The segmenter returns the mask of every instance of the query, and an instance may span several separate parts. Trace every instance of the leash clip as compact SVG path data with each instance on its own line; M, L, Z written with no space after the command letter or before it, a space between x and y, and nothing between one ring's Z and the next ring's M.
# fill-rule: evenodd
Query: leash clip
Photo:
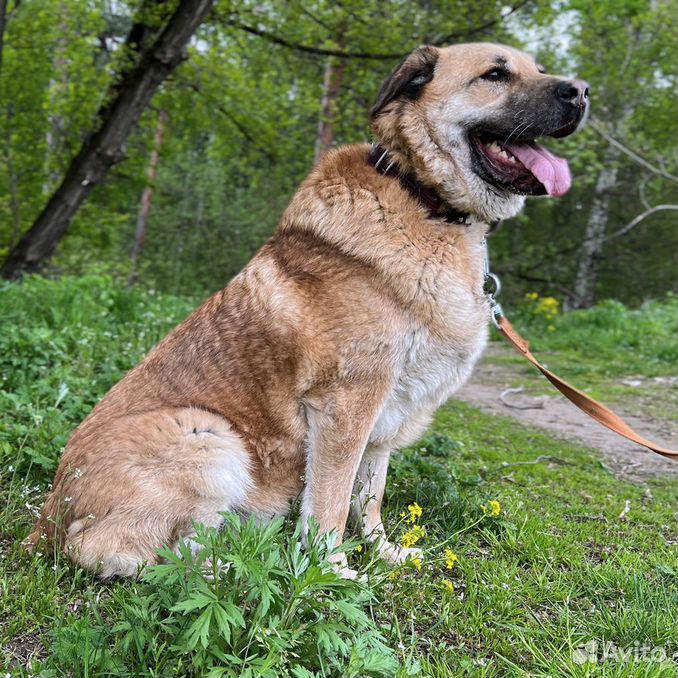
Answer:
M489 297L490 305L491 319L493 323L497 329L501 329L500 322L501 319L504 315L503 310L500 304L492 297Z
M501 306L495 297L500 294L502 288L500 278L490 270L489 253L486 238L483 237L482 244L485 248L484 269L484 277L483 290L488 300L490 306L491 320L496 327L500 330L499 320L504 314Z

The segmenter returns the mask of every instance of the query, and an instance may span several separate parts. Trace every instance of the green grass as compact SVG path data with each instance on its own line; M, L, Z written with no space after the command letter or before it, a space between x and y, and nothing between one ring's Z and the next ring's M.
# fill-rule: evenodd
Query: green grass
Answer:
M558 314L549 319L539 312L535 302L527 300L519 307L505 310L516 327L529 341L532 351L539 361L593 397L614 404L632 403L631 408L643 412L647 416L673 420L678 402L678 386L676 368L678 361L678 343L675 339L678 320L678 299L670 292L664 300L647 302L637 309L630 309L615 300L607 300L591 309ZM523 386L530 395L554 394L552 386L542 379L524 378L534 376L534 369L516 352L491 358L494 363L511 365L519 375L510 386ZM493 338L500 342L499 333L494 333Z
M326 564L331 545L319 538L307 551L299 550L295 519L262 527L231 522L223 533L204 532L206 548L196 563L190 557L160 565L141 581L102 584L49 549L30 556L21 547L70 431L114 382L197 302L124 289L102 277L54 282L39 279L0 288L0 495L0 670L17 675L195 675L674 676L678 667L675 529L676 482L656 478L643 487L615 479L593 453L500 417L491 417L461 403L451 403L439 412L432 431L421 444L395 455L389 477L384 519L398 540L409 527L401 515L416 500L423 508L425 558L420 571L413 562L392 570L378 561L370 548L355 541L347 545L350 563L368 576L364 584L339 581ZM657 336L671 335L675 300L640 311L659 316ZM210 580L200 573L207 555L235 565ZM604 324L596 332L584 323L579 331L602 353L608 339ZM578 663L583 645L595 641L600 662ZM659 353L655 374L669 374L670 351ZM492 518L481 511L490 499L501 502L501 515ZM555 346L545 330L544 347L577 356L573 348ZM446 568L446 548L460 557L451 571ZM631 508L625 520L618 518L628 499Z
M590 373L610 377L626 376L637 374L647 377L675 375L678 358L678 346L675 337L678 320L678 298L669 292L664 300L649 301L636 309L629 309L618 301L607 300L590 309L557 314L549 319L542 314L528 301L510 315L516 318L516 325L528 333L533 350L550 354L556 365L566 367L583 375Z

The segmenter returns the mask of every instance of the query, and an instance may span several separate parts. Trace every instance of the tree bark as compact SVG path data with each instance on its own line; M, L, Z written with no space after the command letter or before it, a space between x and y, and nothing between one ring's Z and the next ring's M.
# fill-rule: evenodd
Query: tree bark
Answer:
M54 49L53 65L54 77L49 86L49 126L46 133L46 152L44 162L43 194L49 195L53 186L57 184L62 170L54 164L53 159L59 158L60 151L64 146L64 133L66 125L63 117L54 112L59 99L68 89L69 83L67 69L68 60L67 53L69 34L66 19L68 8L62 0L59 5L59 11L60 23L57 40Z
M95 186L102 181L109 169L124 157L126 141L133 127L137 124L142 112L161 83L185 58L187 44L214 4L214 0L180 0L176 9L157 38L149 44L139 41L138 57L130 67L122 72L111 89L111 102L102 106L97 115L98 126L85 140L80 151L70 165L62 182L30 229L10 253L0 272L5 279L16 279L25 273L38 271L54 252L77 210Z
M6 26L7 8L7 0L0 0L0 73L2 70L2 62L4 43L4 35Z
M148 182L142 194L140 208L138 214L134 243L131 253L131 268L128 278L128 285L132 286L137 280L137 261L143 247L146 238L148 219L151 209L161 150L164 138L164 131L168 116L165 111L159 111L153 147L150 158L148 170Z
M598 177L591 208L580 253L574 288L574 308L589 308L595 302L595 288L597 280L597 275L607 228L609 207L609 191L615 185L617 177L616 154L612 152L607 155L606 162Z
M333 146L335 140L337 117L337 108L346 64L345 59L333 56L329 56L326 61L320 114L315 146L315 161L317 162L324 153ZM343 30L337 41L338 48L344 49Z

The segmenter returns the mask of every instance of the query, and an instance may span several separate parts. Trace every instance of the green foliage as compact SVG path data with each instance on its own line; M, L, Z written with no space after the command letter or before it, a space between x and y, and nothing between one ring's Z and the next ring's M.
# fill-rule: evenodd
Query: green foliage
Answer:
M409 505L420 504L423 559L393 568L380 562L374 548L354 541L344 543L350 564L368 577L365 584L340 580L328 565L331 541L312 532L308 549L301 549L299 527L291 521L259 524L227 515L223 532L198 527L199 553L163 551L165 562L149 568L141 580L102 583L73 565L55 548L28 554L20 544L32 525L66 437L111 385L197 304L197 300L127 288L104 276L55 280L34 277L0 287L0 488L0 670L15 676L248 675L341 676L345 675L458 676L675 676L676 557L672 524L677 489L673 478L649 479L645 487L619 480L590 452L504 418L486 415L455 401L439 411L431 432L418 444L392 456L383 520L395 542L411 531ZM609 301L590 311L558 315L559 332L548 332L540 319L528 327L538 346L572 365L604 369L615 333L630 333L635 343L620 347L617 365L631 365L636 353L657 351L661 357L649 362L661 373L675 373L675 354L663 352L674 335L676 300L671 298L633 311ZM593 638L615 643L621 650L646 645L664 650L666 659L629 656L583 666L573 663L573 651ZM481 511L492 500L501 503L501 515L492 518ZM625 522L617 517L628 499L632 508ZM446 549L459 558L449 569ZM518 324L534 322L527 312Z
M3 422L0 428L0 465L10 464L22 475L31 467L36 477L47 480L55 469L60 451L66 443L68 432L82 420L102 395L156 343L197 305L197 301L156 294L153 290L128 289L104 276L88 276L81 278L65 278L58 282L38 277L27 278L21 285L2 283L0 287L0 407Z
M511 316L530 339L534 350L562 354L570 357L579 352L595 357L591 370L599 374L620 375L642 374L648 377L674 374L678 356L678 345L676 341L676 326L678 322L678 300L674 294L668 294L664 300L647 301L640 308L631 309L614 300L606 300L590 309L557 314L548 318L538 311L534 300L527 299ZM564 359L563 363L572 365L571 361Z
M336 143L362 142L370 138L366 114L382 81L402 55L420 43L492 40L525 47L554 73L575 73L591 81L593 116L626 145L669 173L676 174L675 140L678 133L675 97L676 77L675 0L589 3L578 0L526 3L506 21L498 19L507 6L494 0L413 3L395 2L262 2L241 0L217 4L188 59L162 87L127 146L127 157L92 194L75 219L51 266L68 274L106 273L123 278L128 274L136 220L159 110L169 115L154 192L147 237L139 263L140 284L181 295L213 292L236 274L273 231L293 191L312 167L327 57L312 49L337 49L374 58L346 58L344 79L337 107ZM46 0L30 4L9 1L0 81L0 258L15 244L45 204L91 126L102 95L128 56L120 46L141 3L111 3L100 0ZM647 204L674 203L673 183L642 169L625 155L613 154L604 140L590 129L570 139L554 142L554 150L569 158L576 181L566 199L529 200L526 213L503 227L492 240L493 260L508 282L506 294L516 300L532 288L549 295L570 292L594 189L601 168L612 163L619 167L617 183L610 192L608 232L622 228ZM599 275L598 298L612 297L636 305L676 287L674 258L665 256L677 246L674 212L657 212L623 237L606 242Z
M186 542L180 545L178 554L168 548L161 551L165 563L149 567L138 584L118 589L114 594L115 614L104 617L94 600L87 617L67 617L55 631L51 657L44 667L42 675L104 675L279 676L392 676L398 663L385 638L365 610L374 596L359 584L338 577L327 557L336 552L331 535L318 536L317 525L310 531L306 548L301 547L301 525L292 532L283 529L282 518L261 526L253 519L243 522L233 514L224 514L225 526L219 531L198 526L193 542L202 547L196 554Z
M591 83L591 118L625 146L674 176L678 175L676 144L678 136L678 110L675 96L678 73L678 44L675 39L677 10L675 0L648 1L607 0L600 2L571 0L542 4L528 33L532 40L526 45L552 73L575 74ZM525 213L504 226L491 242L494 265L511 280L506 293L515 301L529 290L566 299L571 292L596 185L603 167L618 167L616 183L608 192L607 236L621 229L649 205L676 204L675 183L646 170L612 146L589 126L571 138L545 142L551 149L569 160L573 175L573 188L565 198L528 200ZM676 290L676 268L674 258L666 255L678 248L675 211L654 214L622 237L605 241L602 255L595 260L599 269L596 299L615 298L633 306L662 295L669 289Z

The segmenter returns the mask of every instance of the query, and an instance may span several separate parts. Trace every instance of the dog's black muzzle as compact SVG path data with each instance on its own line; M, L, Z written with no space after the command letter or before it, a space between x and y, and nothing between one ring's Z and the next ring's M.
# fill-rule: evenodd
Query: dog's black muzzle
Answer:
M508 98L500 116L493 117L469 130L470 135L494 138L499 140L516 142L533 140L539 137L549 136L559 138L572 134L580 125L586 115L589 103L589 85L583 80L566 81L549 78L550 81L518 91Z
M573 119L561 128L548 135L557 138L567 136L575 131L586 114L589 100L589 86L587 82L578 79L571 81L561 81L555 87L555 98L565 110L565 115L569 114Z

